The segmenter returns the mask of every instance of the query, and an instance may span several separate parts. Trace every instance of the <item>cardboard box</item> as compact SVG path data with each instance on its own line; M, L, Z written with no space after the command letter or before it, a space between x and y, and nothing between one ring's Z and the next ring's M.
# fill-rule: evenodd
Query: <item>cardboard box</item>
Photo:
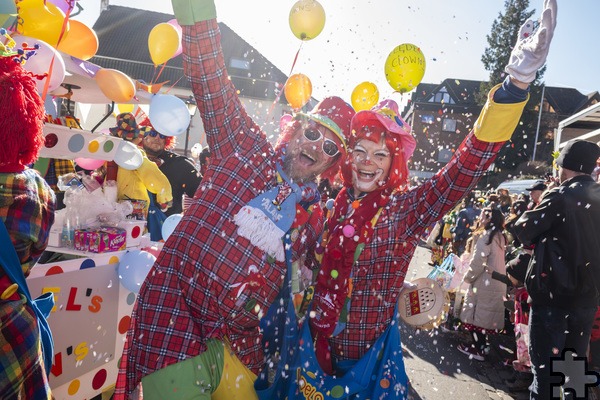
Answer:
M146 221L131 220L127 219L129 220L120 221L118 225L121 228L125 229L126 233L126 247L128 248L132 247L139 246L142 238L146 229Z
M91 236L89 238L89 252L99 253L123 250L126 248L126 233L125 229L116 227L101 227L91 232Z

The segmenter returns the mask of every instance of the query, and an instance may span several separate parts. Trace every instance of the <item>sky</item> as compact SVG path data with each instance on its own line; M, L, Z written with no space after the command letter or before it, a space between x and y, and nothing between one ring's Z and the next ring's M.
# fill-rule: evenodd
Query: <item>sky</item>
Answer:
M318 0L324 8L326 16L325 27L319 36L309 41L301 41L294 36L289 26L289 13L296 0L259 0L250 2L235 0L216 0L217 19L227 25L286 74L301 73L309 77L313 87L313 97L319 99L329 95L337 95L349 102L352 91L359 83L366 81L374 82L380 93L380 99L389 98L405 103L410 94L401 95L395 92L385 79L384 68L385 60L394 47L403 43L411 43L421 48L426 60L426 70L422 82L438 84L445 79L486 80L490 75L484 68L481 60L493 22L504 9L505 0ZM558 0L558 21L548 58L544 82L550 86L575 88L584 94L600 91L600 49L599 38L594 27L599 23L600 0ZM171 2L167 0L145 0L135 4L130 0L110 0L111 4L172 14ZM100 0L79 0L85 10L76 18L92 27L100 11ZM543 7L543 0L530 0L530 9L536 9L535 19L539 16ZM299 50L297 62L293 65L294 57Z

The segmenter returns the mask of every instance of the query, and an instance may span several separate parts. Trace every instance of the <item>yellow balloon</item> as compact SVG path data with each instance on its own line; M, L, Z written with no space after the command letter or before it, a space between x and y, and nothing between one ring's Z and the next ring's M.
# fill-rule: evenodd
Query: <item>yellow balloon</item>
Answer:
M379 92L377 86L371 82L366 81L357 85L352 92L351 97L351 101L353 108L357 111L368 110L378 103L379 99Z
M60 42L57 48L58 50L83 60L87 60L94 56L98 50L99 44L98 38L95 32L84 23L76 20L70 20L70 24L69 35Z
M293 6L289 15L289 22L291 30L296 37L302 40L309 40L313 39L319 35L323 29L325 24L325 12L321 4L314 0L298 0Z
M401 93L409 92L417 86L421 81L424 75L426 66L426 60L420 48L415 45L408 43L404 43L394 48L387 58L385 64L385 73L387 81L393 89Z
M133 113L135 106L134 104L117 104L116 107L116 109L114 113L116 115L123 113Z
M292 108L299 109L303 107L309 100L312 94L312 84L309 78L302 74L295 74L290 76L286 82L284 87L284 91L286 99Z
M181 39L180 35L176 28L172 25L167 23L158 23L151 31L148 38L148 46L151 58L154 64L157 65L164 63L173 57L178 50Z
M56 47L62 31L65 18L63 11L48 1L45 5L43 0L22 0L18 5L19 32L23 35L39 39L49 44L54 47ZM62 37L63 41L67 36L70 26L69 21L65 27L65 31Z
M116 103L124 103L130 101L136 93L135 85L132 79L120 71L112 69L101 69L95 74L95 79L99 87L105 96Z

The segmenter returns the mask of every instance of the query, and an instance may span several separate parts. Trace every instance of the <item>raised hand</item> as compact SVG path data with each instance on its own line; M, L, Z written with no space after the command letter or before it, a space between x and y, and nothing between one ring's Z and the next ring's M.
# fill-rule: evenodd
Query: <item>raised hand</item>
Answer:
M546 60L556 24L557 6L556 0L545 0L544 7L539 25L536 28L534 20L527 20L521 27L519 33L519 38L512 51L508 65L505 67L505 71L512 77L517 80L524 83L529 83L535 80L537 71L543 66Z

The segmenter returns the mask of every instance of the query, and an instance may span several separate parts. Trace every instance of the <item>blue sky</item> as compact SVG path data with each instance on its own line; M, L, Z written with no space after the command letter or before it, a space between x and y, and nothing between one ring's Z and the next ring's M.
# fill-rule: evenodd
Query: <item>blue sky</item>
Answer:
M408 97L395 94L385 79L383 70L386 57L393 48L402 43L413 43L421 48L427 61L427 68L422 83L440 83L444 78L484 80L489 76L481 62L481 56L487 44L485 37L489 34L493 20L504 10L504 0L319 0L326 12L326 23L323 32L315 39L303 42L296 65L291 72L293 60L302 42L291 33L287 17L295 0L260 0L252 2L242 2L238 0L216 0L218 19L226 24L253 46L285 73L303 73L312 80L314 97L319 98L332 94L339 95L348 101L353 88L362 81L371 81L377 85L381 98L391 97L403 102ZM600 0L558 0L558 22L548 60L545 81L549 86L572 87L585 94L600 90L600 45L596 27L600 22ZM147 0L132 4L131 0L112 0L111 4L172 13L171 3L167 0ZM92 27L99 13L100 0L80 0L85 11L77 18ZM543 0L529 0L538 17L543 5Z

